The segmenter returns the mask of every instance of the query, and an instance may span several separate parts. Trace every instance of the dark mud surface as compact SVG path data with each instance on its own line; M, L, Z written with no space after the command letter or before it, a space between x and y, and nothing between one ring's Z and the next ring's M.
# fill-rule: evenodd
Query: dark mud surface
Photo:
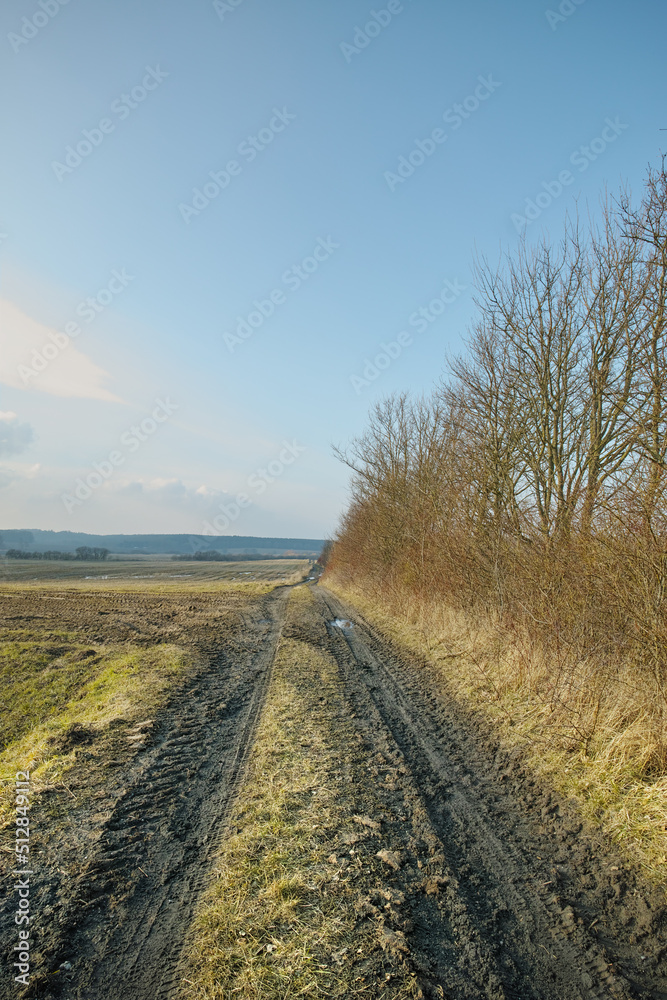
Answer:
M667 998L667 914L662 897L619 860L606 840L583 827L575 808L538 783L521 761L498 748L492 734L439 694L426 668L405 661L357 612L320 586L313 588L317 611L312 641L325 646L338 663L347 713L355 727L364 776L357 786L359 815L339 835L336 854L369 858L383 874L377 888L358 877L357 919L360 935L372 936L387 961L415 976L423 996L460 1000L566 1000ZM284 619L288 587L246 603L213 595L29 594L4 599L5 619L49 631L67 629L95 642L147 644L166 641L188 646L201 655L201 669L177 691L159 717L109 732L102 756L84 731L70 734L82 757L63 790L39 797L34 806L35 853L31 900L35 912L33 981L25 991L5 972L0 978L0 996L52 1000L144 1000L179 996L181 950L200 892L206 883L252 740ZM0 907L0 940L5 963L15 940L10 877ZM380 996L374 957L367 964L376 981L363 996ZM85 755L95 748L95 767Z
M388 931L404 935L407 962L417 971L424 995L434 997L575 1000L594 998L667 998L667 915L663 894L647 886L617 858L606 840L584 829L574 807L541 786L520 762L495 746L491 733L473 730L461 710L442 699L425 669L404 662L360 615L321 587L314 592L329 631L332 652L339 665L351 711L364 744L377 793L386 803L377 849L391 845L396 916ZM367 919L377 919L379 899L368 899Z
M32 808L31 903L34 916L31 984L26 991L5 974L0 979L0 997L81 998L158 998L173 993L181 945L199 893L211 868L209 859L224 831L226 814L242 771L262 702L283 617L287 591L283 588L234 608L228 597L102 595L69 596L57 601L30 595L11 599L19 622L38 618L45 628L81 632L99 642L131 641L133 645L167 641L193 647L202 657L202 670L177 691L160 717L128 729L122 719L103 747L104 772L100 772L100 748L94 762L86 762L87 734L70 733L73 743L83 748L82 762L69 772L65 791L39 797ZM9 877L0 907L0 940L4 956L14 945L13 914L16 904ZM138 749L128 736L137 736Z

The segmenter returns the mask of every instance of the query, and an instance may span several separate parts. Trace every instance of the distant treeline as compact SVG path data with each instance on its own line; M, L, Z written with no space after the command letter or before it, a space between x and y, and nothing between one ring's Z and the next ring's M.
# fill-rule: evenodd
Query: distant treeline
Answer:
M15 549L9 549L5 554L7 558L14 559L41 560L69 560L96 561L105 560L109 553L109 549L83 546L76 549L75 553L56 551L34 552Z
M3 529L0 533L0 548L13 548L25 551L60 551L74 553L77 546L104 547L114 554L136 555L190 553L198 549L214 549L225 552L236 550L274 554L294 552L307 556L319 553L324 543L324 539L281 538L250 536L214 536L175 534L119 535L98 535L79 532L13 529Z
M247 554L229 554L223 553L217 550L201 550L193 554L177 555L172 556L173 561L227 561L231 562L260 560L263 561L286 558L303 558L303 556L297 555L289 556L277 555Z

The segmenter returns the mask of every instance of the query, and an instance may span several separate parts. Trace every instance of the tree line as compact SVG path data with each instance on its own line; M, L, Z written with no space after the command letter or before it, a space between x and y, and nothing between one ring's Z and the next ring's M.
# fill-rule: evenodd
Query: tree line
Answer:
M601 662L626 654L650 676L662 710L667 699L667 512L665 503L667 487L667 178L663 164L649 170L639 205L626 190L603 200L598 221L567 220L557 242L544 237L531 247L525 239L495 267L482 259L475 264L476 316L462 353L448 359L445 374L430 395L415 400L403 392L375 404L365 432L336 454L352 469L352 499L338 535L331 564L337 573L370 581L396 597L406 591L429 600L436 596L462 608L493 613L548 640L556 633L583 657Z
M42 552L35 552L16 549L9 549L5 552L5 556L10 559L37 560L70 560L101 561L106 560L109 554L109 550L105 548L82 546L76 549L75 553L50 550Z

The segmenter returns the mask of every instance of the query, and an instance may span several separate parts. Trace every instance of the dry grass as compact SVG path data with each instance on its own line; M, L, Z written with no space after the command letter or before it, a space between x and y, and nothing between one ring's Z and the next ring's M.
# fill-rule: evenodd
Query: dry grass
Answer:
M77 761L76 749L58 749L68 745L67 733L75 728L90 730L93 744L116 721L135 722L157 713L169 697L170 691L202 666L197 656L174 645L161 644L147 649L125 644L116 646L81 641L81 636L61 629L33 627L29 621L20 626L0 630L0 788L9 787L17 770L30 770L33 794L50 785L58 784ZM203 564L165 561L109 563L109 580L77 580L75 575L93 571L105 576L107 567L72 567L72 563L39 565L40 579L0 584L0 593L20 594L29 591L138 591L191 593L212 592L249 600L287 582L300 582L311 564L298 560ZM241 570L247 576L264 575L265 579L234 583L233 576ZM0 798L0 824L9 809L6 795ZM35 566L21 565L22 572L35 572ZM143 578L127 579L133 571ZM171 579L170 574L187 574ZM169 574L165 583L160 574Z
M164 701L171 688L198 668L194 655L171 645L157 646L151 649L94 647L78 644L64 634L58 644L21 641L0 643L0 675L2 679L2 704L0 708L4 747L0 753L0 784L10 788L17 770L30 771L32 794L38 793L45 786L59 783L76 762L76 750L58 748L67 745L66 735L74 727L81 727L99 735L115 720L139 721L154 713ZM11 807L6 796L0 800L0 823L6 818Z
M189 947L189 971L184 972L184 997L212 1000L234 997L250 1000L368 996L372 985L354 974L350 958L378 948L355 931L354 901L356 880L350 868L343 873L329 861L337 833L349 812L349 780L344 780L345 750L356 742L344 709L335 662L325 651L303 639L283 638L280 645L246 778L231 818L232 835L225 842L217 860L214 883L201 906ZM307 613L313 599L305 587L291 594L288 625ZM409 975L404 986L390 995L405 998L416 995Z
M555 642L548 649L520 629L509 633L492 614L467 614L436 601L428 603L403 595L399 606L387 598L329 576L325 584L355 605L399 647L428 661L444 690L468 707L482 712L493 724L501 740L508 746L522 746L528 764L564 796L578 799L583 817L607 831L630 861L639 864L654 882L667 884L667 778L652 763L661 748L658 739L651 739L654 717L651 688L631 663L616 662L613 669L602 669L599 662L578 658Z

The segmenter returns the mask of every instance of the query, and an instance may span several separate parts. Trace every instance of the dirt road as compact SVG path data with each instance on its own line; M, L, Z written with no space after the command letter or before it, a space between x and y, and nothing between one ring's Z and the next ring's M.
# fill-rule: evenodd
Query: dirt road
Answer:
M408 863L406 880L408 892L413 868L437 860L438 906L413 915L412 946L427 957L428 979L454 997L540 998L667 997L666 924L662 897L641 887L604 842L587 837L575 813L494 746L491 734L471 732L460 712L439 697L425 671L400 662L374 630L324 589L316 594L323 615L328 619L351 618L352 628L330 628L332 646L377 775L386 784L387 809L404 819L403 844Z
M356 729L371 793L365 794L365 848L371 857L384 853L391 892L381 920L386 940L400 941L400 962L416 976L423 996L535 1000L667 998L667 919L662 897L624 867L607 843L584 830L573 807L560 801L494 744L493 735L474 729L464 712L442 699L424 668L404 662L369 624L325 589L315 586L312 625L299 637L326 647L338 666L345 704ZM41 966L25 997L74 1000L171 998L179 995L181 945L212 865L252 741L285 618L289 588L279 588L255 602L223 639L213 623L216 602L200 601L183 611L183 602L124 596L107 627L149 643L171 621L170 641L189 641L206 657L208 666L175 695L165 712L148 727L146 742L109 775L94 804L60 809L64 835L45 849L45 863L37 878ZM60 621L76 620L84 631L95 607L74 596L51 613ZM359 926L378 920L372 885L359 876ZM12 908L11 898L0 909L0 934L5 955ZM15 985L5 974L0 982L0 997L16 997Z

